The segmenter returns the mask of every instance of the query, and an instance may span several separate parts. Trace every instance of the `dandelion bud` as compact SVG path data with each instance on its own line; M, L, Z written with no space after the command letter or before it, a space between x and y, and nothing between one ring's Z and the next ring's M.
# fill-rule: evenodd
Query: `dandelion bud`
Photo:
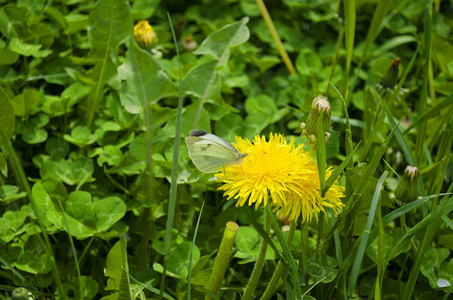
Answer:
M145 20L146 21L141 21L135 25L134 30L134 39L136 40L140 47L146 50L150 51L158 41L157 35L156 34L149 23Z
M314 99L311 108L305 128L303 134L309 136L316 136L319 119L323 124L323 128L326 133L330 129L331 112L331 108L330 104L327 99L328 98L321 95Z
M403 176L396 189L394 194L397 199L402 202L407 203L411 202L417 199L418 195L418 189L419 185L418 183L420 174L418 168L408 165L405 170Z
M190 35L186 37L183 42L183 47L185 51L191 52L195 50L197 46L197 44L193 39L192 35Z
M12 292L11 299L12 300L28 300L29 298L29 293L27 289L20 287L21 288L17 288Z

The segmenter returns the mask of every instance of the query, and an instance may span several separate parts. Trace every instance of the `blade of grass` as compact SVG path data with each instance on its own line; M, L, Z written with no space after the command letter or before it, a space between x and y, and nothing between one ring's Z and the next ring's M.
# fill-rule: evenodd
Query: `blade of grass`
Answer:
M344 93L347 99L349 100L349 94L348 90L349 86L349 77L354 47L355 30L356 22L356 0L344 0L345 30L345 42L346 54L345 77L345 88ZM349 101L347 102L349 105Z
M347 103L340 92L339 91L333 84L329 82L330 85L332 86L339 96L343 104L343 107L345 115L346 123L345 138L345 142L346 156L349 156L351 153L353 148L352 143L352 138L350 121L348 112L347 107ZM347 166L346 169L346 189L345 193L346 195L346 199L350 198L352 194L352 182L351 182L353 166L353 161L351 160Z
M316 154L317 158L316 159L319 179L320 185L320 195L322 199L324 196L325 186L326 164L326 154L325 139L324 135L325 135L323 127L323 122L320 120L317 127L316 144L314 144L316 148ZM317 244L318 248L322 242L322 240L324 233L324 216L322 213L318 218L318 227Z
M280 252L273 241L270 237L268 233L264 230L262 225L256 221L255 217L246 209L243 209L242 212L243 212L248 216L248 220L250 221L252 225L257 231L260 235L268 244L274 251L278 259L285 259L281 252Z
M135 283L145 289L157 295L162 293L161 292L161 291L149 285L143 283L137 280L128 273L129 278ZM164 292L162 295L163 298L169 300L176 300L172 296Z
M324 197L325 184L326 166L326 153L325 140L324 135L323 122L319 121L317 127L316 144L317 166L319 178L320 186L321 197Z
M366 142L365 147L359 160L363 162L365 159L377 135L382 128L384 122L385 116L385 114L381 111L379 111L379 115L377 116L377 120L375 123L371 132L367 138Z
M203 211L203 207L204 209L205 202L203 202L200 211L196 226L194 232L190 254L189 265L188 281L187 298L189 300L191 299L190 295L191 291L191 283L192 265L193 251L196 241L196 239L201 218Z
M450 151L452 143L453 143L453 113L450 118L450 120L446 130L445 131L442 140L440 144L438 153L436 157L436 161L438 161L443 157L447 155L448 151Z
M431 0L426 0L426 7L424 17L424 31L425 66L425 70L423 80L422 90L420 96L418 111L419 115L423 114L426 110L427 105L428 101L428 92L429 72L431 45L431 33L432 29L431 8ZM422 156L423 145L425 141L425 135L427 123L424 122L419 125L418 132L416 138L416 143L414 153L415 153L415 157L420 164Z
M379 238L378 242L377 265L377 277L375 286L374 291L375 289L375 299L380 300L382 297L382 289L384 278L384 267L383 269L384 263L384 249L385 237L383 221L382 220L381 203L380 201L377 210L378 231L379 233L378 238Z
M348 200L344 210L331 230L326 240L330 238L337 227L348 220L350 223L352 218L348 218L350 214L359 202L363 193L365 190L378 166L379 166L381 159L387 148L390 141L394 134L395 130L392 130L388 136L386 140L378 149L376 153L365 171L364 175L362 176L353 192L352 196ZM346 228L353 228L350 226L346 226ZM327 243L323 244L326 245Z
M179 96L175 130L175 136L173 148L172 166L170 190L168 209L166 226L165 247L165 256L164 269L162 275L159 298L160 299L162 298L165 285L166 270L169 253L171 245L173 224L175 212L177 188L177 181L179 166L179 160L180 138L181 134L182 112L183 101L182 86L182 71L178 45L169 12L167 15L169 21L178 60L179 74Z
M364 231L360 239L360 243L350 276L349 283L348 287L350 296L356 296L354 291L357 285L357 281L362 263L367 247L368 239L370 234L371 228L373 224L376 211L381 193L382 186L389 172L385 171L380 178L377 184L373 197Z
M429 214L413 227L402 237L396 242L386 258L385 265L388 265L389 261L395 257L399 252L400 250L404 248L404 242L408 240L412 236L418 232L424 229L429 225L438 220L443 216L449 214L453 209L453 196L445 201L442 202L439 206L432 210Z
M441 111L447 107L451 107L453 103L453 94L450 94L445 98L437 103L434 107L432 107L425 112L416 119L403 133L403 134L407 134L413 128L417 126L421 123L426 121L431 118L436 117Z
M343 161L332 173L330 177L326 180L323 194L325 195L330 188L335 182L339 177L348 164L350 162L361 143L362 142L359 142L352 152L346 157Z
M264 0L256 0L256 2L259 8L268 29L276 45L280 55L286 66L290 74L297 74L297 73L286 51L275 27L268 11L263 1Z
M364 55L368 49L369 45L371 45L374 41L380 31L380 28L383 21L388 11L392 6L392 1L390 0L383 0L379 1L374 13L373 16L367 35L364 48Z
M280 228L277 223L273 214L269 206L267 206L267 210L271 217L271 224L273 228L279 242L283 250L283 253L290 267L292 274L292 279L296 293L297 297L301 297L302 293L298 278L298 273L296 263L292 255L288 244L284 238ZM291 224L291 226L295 226L294 220Z
M413 166L417 166L417 164L413 154L404 137L398 127L399 124L396 123L392 115L390 110L387 105L382 99L373 87L371 90L372 91L374 96L379 100L383 108L387 115L389 122L392 127L398 142L402 149L405 155L405 157L409 164Z

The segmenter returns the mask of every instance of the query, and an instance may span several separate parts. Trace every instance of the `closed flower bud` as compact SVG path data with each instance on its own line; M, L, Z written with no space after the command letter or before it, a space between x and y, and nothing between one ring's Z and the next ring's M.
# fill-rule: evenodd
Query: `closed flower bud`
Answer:
M328 98L321 95L314 99L311 108L308 118L307 123L304 127L305 129L302 134L312 138L316 136L319 121L323 122L323 126L324 132L329 131L331 118L331 108L330 104L327 99Z
M140 47L144 49L149 51L157 44L158 40L156 33L154 31L149 23L145 20L146 21L141 21L135 25L134 30L134 39L136 40Z
M404 203L408 203L413 201L418 198L419 183L419 177L420 173L417 167L410 166L408 165L405 170L403 176L396 189L394 194L395 194L396 199Z
M20 287L21 288L17 288L12 292L11 299L12 300L28 300L29 298L29 293L27 289Z

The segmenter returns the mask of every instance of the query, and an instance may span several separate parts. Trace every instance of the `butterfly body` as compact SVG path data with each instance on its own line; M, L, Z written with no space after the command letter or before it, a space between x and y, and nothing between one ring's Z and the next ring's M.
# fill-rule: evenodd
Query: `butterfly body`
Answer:
M189 152L189 156L199 171L206 173L212 173L217 172L228 166L239 163L248 154L244 153L241 153L228 142L225 140L213 134L200 130L191 130L190 135L185 139Z

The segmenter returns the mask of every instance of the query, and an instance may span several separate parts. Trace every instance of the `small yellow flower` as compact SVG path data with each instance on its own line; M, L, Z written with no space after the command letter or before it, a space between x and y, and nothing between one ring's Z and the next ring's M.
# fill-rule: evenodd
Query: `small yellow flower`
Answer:
M226 167L223 171L216 175L219 181L224 183L219 189L225 191L224 194L229 200L233 198L237 200L236 206L250 205L255 204L255 209L262 205L272 205L276 209L280 209L280 214L287 215L290 220L296 220L302 215L303 221L310 221L315 211L315 218L320 211L325 212L325 207L331 207L337 215L339 209L344 206L340 199L343 195L344 188L336 184L329 189L324 198L320 198L320 186L317 166L308 152L304 151L301 145L296 146L293 137L288 144L283 135L271 134L268 142L264 137L256 136L253 142L236 137L236 148L242 153L249 154L239 164ZM326 177L328 178L332 172L331 167L327 172Z
M146 21L141 21L135 25L134 30L134 38L140 46L142 48L147 50L151 50L152 47L157 43L158 39L156 34L149 23L145 20Z

